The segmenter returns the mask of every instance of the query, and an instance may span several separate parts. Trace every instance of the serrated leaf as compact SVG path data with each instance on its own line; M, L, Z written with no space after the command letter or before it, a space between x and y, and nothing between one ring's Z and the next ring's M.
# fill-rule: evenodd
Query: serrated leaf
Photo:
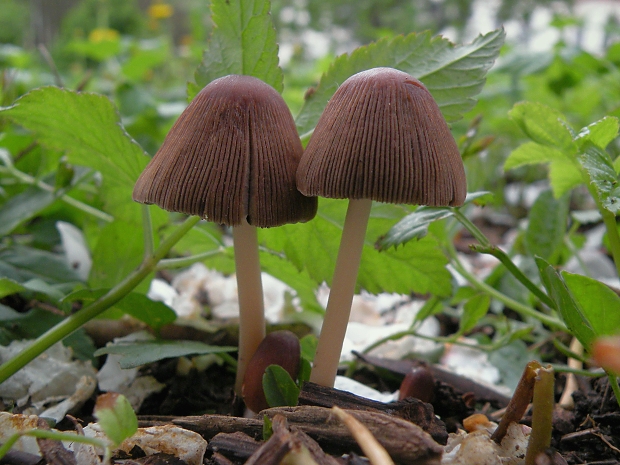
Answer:
M539 256L547 260L554 256L563 242L567 227L568 214L569 210L568 197L563 197L559 199L555 199L551 191L545 191L538 196L531 209L528 217L529 221L524 238L524 243L531 256Z
M595 189L602 206L616 215L620 209L620 186L616 172L609 154L604 150L590 142L586 142L582 147L583 151L579 158L582 165L588 174L591 182Z
M134 435L138 428L138 420L127 398L121 394L115 393L106 393L99 396L96 403L94 414L97 419L99 424L106 435L113 443L116 446L128 438Z
M449 208L445 207L419 207L416 211L408 215L391 228L388 233L378 239L376 245L381 250L386 250L393 246L396 247L405 243L413 239L421 239L427 235L429 225L433 222L452 216L454 212Z
M585 317L592 327L597 337L617 334L620 327L620 297L606 285L594 279L580 275L562 271L561 275L572 294L582 310Z
M134 183L148 161L148 157L138 144L123 129L118 112L110 100L102 95L91 93L81 93L54 87L43 87L32 91L19 98L12 106L0 109L0 114L33 132L40 143L50 149L65 153L69 163L90 167L101 173L103 177L102 186L105 192L104 199L109 211L131 218L136 217L138 206L130 201Z
M552 188L553 193L556 198L560 198L572 189L584 183L584 174L582 169L580 168L576 159L558 160L550 164L549 169L549 178Z
M412 213L404 217L385 234L378 238L375 245L379 250L386 250L393 246L396 247L413 239L421 239L427 235L430 224L436 221L453 216L453 212L452 208L446 207L436 207L420 206ZM467 193L464 205L472 203L479 205L483 205L492 198L493 194L486 191Z
M312 279L305 270L299 270L290 262L276 255L270 253L262 252L260 254L261 269L267 273L285 283L295 290L297 296L300 300L300 304L303 309L318 312L322 312L323 310L316 297L316 293L319 283Z
M560 161L568 159L569 155L556 148L540 144L536 142L526 142L518 147L510 153L504 165L504 170L507 170L530 164L537 164Z
M211 4L212 18L214 28L201 64L194 75L199 89L217 78L231 74L241 74L257 77L281 92L283 88L283 73L279 66L278 47L276 40L276 33L270 14L270 2L266 0L214 0Z
M315 91L308 97L296 119L299 134L307 133L313 129L326 104L340 84L353 74L375 67L393 67L408 73L422 81L436 100L445 118L449 121L456 121L475 104L473 97L479 93L485 81L485 75L496 59L505 37L504 29L499 29L480 36L469 44L455 45L443 37L431 37L430 32L418 33L382 39L374 43L357 48L352 53L339 56L322 77Z
M269 365L266 369L262 379L263 390L269 407L290 406L296 406L298 401L299 393L299 388L286 370L278 365Z
M509 115L518 125L529 138L540 144L558 149L569 154L576 153L577 147L573 140L571 133L566 123L566 119L564 115L558 111L540 103L528 102L517 103L510 111Z
M589 142L604 150L610 142L616 138L620 129L620 124L618 118L614 117L604 117L604 118L589 125L581 130L578 136L578 142L581 144Z
M164 325L172 323L176 320L176 313L169 307L162 302L154 301L150 299L145 295L135 292L131 292L118 302L111 309L119 310L120 316L127 314L147 324L156 330L160 328ZM80 301L85 305L90 304L107 293L110 289L97 289L93 290L83 289L70 294L63 299L63 302L69 302ZM101 317L110 318L114 316L111 310L107 310Z
M368 228L358 278L358 288L363 288L372 293L389 292L404 293L415 292L448 295L451 291L451 277L446 268L447 261L435 239L427 237L415 242L411 242L395 251L378 252L372 244L378 235L377 231L385 232L393 223L393 219L385 217L385 212L379 203L376 209L379 213L379 217L374 217L374 206ZM299 269L306 270L311 278L317 282L331 282L336 258L338 252L347 205L346 201L330 199L321 199L317 216L311 221L303 224L289 225L259 231L261 243L273 251L282 252Z
M565 282L557 271L547 262L544 259L537 257L536 261L542 281L546 289L548 294L555 303L564 322L573 335L581 342L584 347L588 350L596 336L596 334L578 302L574 299Z
M481 318L487 313L490 305L490 296L487 294L477 294L469 299L463 306L463 313L459 324L461 333L465 333L473 329Z
M120 366L124 369L137 367L149 363L168 358L172 358L190 355L216 354L236 351L237 347L221 346L214 346L195 341L154 341L150 342L124 343L113 344L99 349L95 352L95 356L107 354L114 354L121 355Z

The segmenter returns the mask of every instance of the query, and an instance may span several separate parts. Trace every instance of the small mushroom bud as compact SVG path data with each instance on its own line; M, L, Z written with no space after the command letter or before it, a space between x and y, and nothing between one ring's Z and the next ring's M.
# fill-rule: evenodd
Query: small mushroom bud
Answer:
M399 400L409 397L413 397L423 401L424 402L430 402L434 396L435 382L432 374L426 367L415 367L405 377L402 382L400 387Z
M263 389L262 381L266 368L271 365L278 365L285 369L294 380L298 377L300 366L300 344L296 335L289 331L282 330L270 333L263 339L249 363L243 381L242 394L247 407L254 412L258 412L269 407Z

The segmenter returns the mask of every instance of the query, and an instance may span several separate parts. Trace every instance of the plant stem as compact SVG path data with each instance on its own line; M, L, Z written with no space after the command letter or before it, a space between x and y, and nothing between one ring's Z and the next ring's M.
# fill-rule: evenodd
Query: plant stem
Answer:
M448 248L449 255L451 256L454 269L472 284L476 288L490 295L501 302L505 305L523 316L535 318L551 328L563 331L567 331L566 326L559 320L536 310L521 303L509 297L490 286L468 271L459 260L453 245L451 243Z
M175 269L189 266L193 264L222 253L225 251L225 247L220 246L216 249L198 254L193 255L185 257L166 259L161 260L156 267L156 271L167 269Z
M491 255L498 259L510 272L516 279L520 282L542 302L550 308L555 309L555 304L547 294L546 294L537 286L519 269L505 252L496 246L473 246L472 249L478 252Z
M532 426L525 459L525 465L534 465L539 462L536 459L539 454L543 453L550 447L553 427L552 423L554 404L554 371L551 367L547 368L542 367L537 370L533 393L533 403Z
M199 221L200 217L189 217L167 238L163 241L156 251L149 257L145 258L143 262L123 280L101 297L90 305L69 316L33 341L30 345L17 355L0 366L0 384L50 347L78 329L83 325L119 301L135 288L145 277L155 270L157 264L186 233Z
M614 373L609 373L608 376L609 383L613 391L617 401L617 402L620 407L620 385L619 387L617 375L613 374Z
M455 218L465 227L480 244L484 247L492 247L492 244L489 240L475 224L468 219L460 210L460 208L453 208L452 210Z
M59 191L52 186L15 168L8 158L9 157L2 157L2 160L5 164L5 171L12 175L26 184L38 187L38 188L56 195L59 199L72 206L84 212L107 222L112 222L114 217L93 207L65 194L58 195Z

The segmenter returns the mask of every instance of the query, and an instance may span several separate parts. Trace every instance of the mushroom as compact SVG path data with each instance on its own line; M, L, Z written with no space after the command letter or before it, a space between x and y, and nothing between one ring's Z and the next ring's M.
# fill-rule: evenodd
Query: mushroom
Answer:
M350 312L372 201L439 206L454 206L463 204L466 194L465 172L458 148L448 126L431 94L421 82L406 73L390 68L375 68L353 75L342 84L330 100L318 122L300 162L297 173L297 187L305 195L349 199L332 285L310 380L326 386L333 386Z
M270 227L312 219L316 213L317 199L303 196L296 188L295 174L303 149L290 111L279 92L255 77L239 75L230 75L215 80L202 89L173 125L161 147L140 176L134 188L133 200L147 204L156 204L166 210L189 214L232 227L237 284L240 311L238 368L235 389L239 394L247 364L265 335L264 308L256 227Z

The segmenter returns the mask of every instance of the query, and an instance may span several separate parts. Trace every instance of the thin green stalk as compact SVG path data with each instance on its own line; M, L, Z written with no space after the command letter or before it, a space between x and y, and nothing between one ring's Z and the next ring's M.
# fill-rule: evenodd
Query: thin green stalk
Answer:
M452 264L456 271L466 279L476 288L501 302L505 305L523 316L531 317L537 319L551 328L563 331L567 331L566 326L559 320L540 312L509 297L487 284L471 273L467 270L460 261L452 244L449 244L448 251L452 260Z
M499 260L511 273L521 283L546 305L551 308L555 308L554 302L519 269L505 252L492 244L480 229L463 214L457 207L453 209L455 218L472 234L480 244L479 246L474 246L474 250L481 253L485 253L493 256Z
M459 208L453 208L452 210L455 218L463 225L482 246L487 247L492 247L492 243L488 239L476 225L472 222L461 212Z
M130 292L147 276L156 269L157 264L186 233L199 221L199 217L194 216L187 219L167 238L163 241L156 251L142 262L139 267L132 272L122 281L100 298L88 306L71 315L36 339L25 349L17 355L0 366L0 384L20 369L54 344L58 342L107 309L123 298Z
M618 383L618 379L616 375L611 373L609 374L608 375L609 383L613 391L619 406L620 406L620 387Z
M219 248L210 251L185 257L166 259L161 260L156 267L156 271L167 269L175 269L189 266L193 264L204 260L222 253L225 251L225 247L217 247Z
M542 302L550 308L555 309L555 302L537 286L519 269L505 252L496 246L473 246L472 249L478 252L491 255L498 259L510 272L516 279L520 282Z
M43 190L51 193L57 195L58 198L68 204L84 212L107 222L112 222L114 217L74 198L66 194L58 195L58 191L55 187L48 184L15 168L6 157L2 157L2 159L5 164L5 171L12 175L24 183L30 185L35 186Z
M104 457L102 463L107 464L109 461L111 454L109 445L104 441L100 439L85 436L72 433L66 433L55 431L40 429L33 429L22 432L18 432L9 437L6 441L0 448L0 458L3 458L7 453L20 438L24 436L62 441L73 442L87 444L100 448L104 451Z

